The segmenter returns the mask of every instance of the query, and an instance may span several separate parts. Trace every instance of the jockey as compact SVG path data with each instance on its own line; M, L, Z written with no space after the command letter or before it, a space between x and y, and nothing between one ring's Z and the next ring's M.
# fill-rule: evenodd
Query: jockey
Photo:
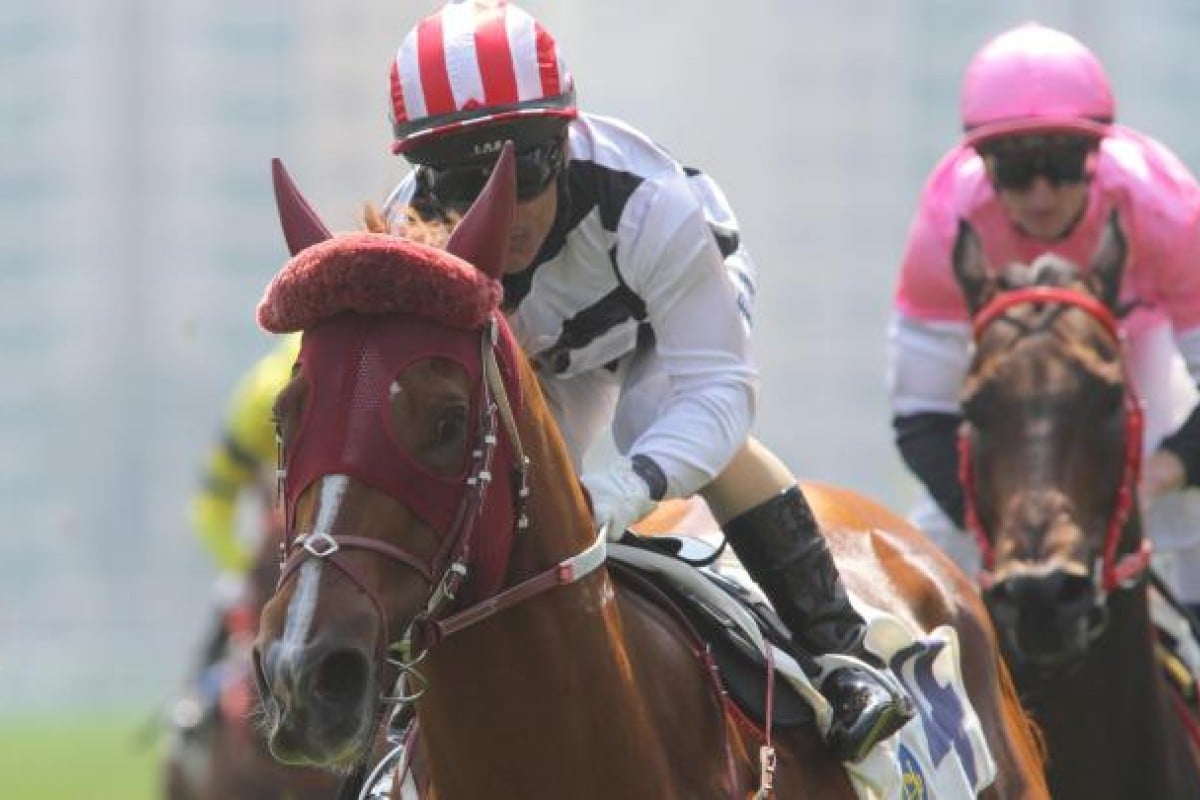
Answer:
M214 663L221 655L228 635L252 635L257 622L257 609L250 609L246 578L257 555L257 545L238 535L236 521L238 501L247 491L260 493L266 499L264 511L271 511L274 499L273 475L277 457L274 429L271 423L273 404L278 393L288 383L300 344L299 333L281 338L276 348L253 365L240 380L232 395L220 441L214 444L205 463L202 481L190 504L190 519L193 530L211 554L219 572L214 588L215 602L223 619L205 646L204 667Z
M1165 570L1182 602L1200 604L1200 528L1195 496L1182 496L1177 490L1200 484L1200 419L1192 386L1200 377L1200 191L1185 166L1164 145L1144 134L1114 123L1115 105L1107 76L1094 54L1070 35L1030 22L993 38L975 55L967 70L960 104L964 137L938 164L925 185L905 249L889 332L889 388L897 445L904 460L930 494L913 519L969 572L979 568L979 551L971 537L963 535L964 498L958 479L956 433L960 421L959 390L967 372L970 335L967 306L953 276L951 252L960 218L972 223L990 264L1027 263L1052 252L1081 265L1089 263L1111 211L1116 210L1130 249L1120 296L1130 378L1146 406L1145 451L1140 497L1149 532L1159 552L1172 551Z
M506 139L516 144L518 209L510 236L503 302L511 327L533 363L578 470L589 448L609 424L620 456L608 469L584 476L599 530L605 526L614 540L664 499L700 494L706 499L746 568L754 575L799 643L815 654L840 653L872 660L861 647L865 624L852 607L816 522L790 471L750 436L758 385L749 340L756 274L724 195L710 177L683 166L639 131L620 121L577 111L574 82L551 35L527 13L500 0L463 0L450 3L415 26L403 39L390 71L394 151L414 166L383 206L387 225L401 233L410 214L445 219L465 211L479 193ZM834 709L829 744L845 760L861 760L876 742L894 732L912 716L907 699L894 694L876 663L828 670L818 683Z

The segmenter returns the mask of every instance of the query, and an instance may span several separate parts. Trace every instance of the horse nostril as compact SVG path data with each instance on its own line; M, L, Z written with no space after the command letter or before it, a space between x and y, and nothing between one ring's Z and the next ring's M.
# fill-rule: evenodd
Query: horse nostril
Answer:
M1063 574L1057 589L1057 602L1061 605L1071 607L1081 605L1089 605L1092 601L1093 585L1090 579L1084 576L1067 575Z
M1010 590L1010 581L1005 580L996 583L986 589L983 593L986 600L989 604L1002 605L1011 605L1014 599Z
M334 705L347 704L356 701L361 695L369 677L369 663L363 655L356 650L343 649L334 652L324 657L315 672L312 686L314 694L320 701Z

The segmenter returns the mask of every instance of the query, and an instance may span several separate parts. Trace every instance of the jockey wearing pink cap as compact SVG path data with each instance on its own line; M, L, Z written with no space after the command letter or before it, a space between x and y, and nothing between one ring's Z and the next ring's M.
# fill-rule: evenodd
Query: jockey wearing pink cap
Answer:
M958 392L968 366L968 311L952 272L951 251L960 218L968 221L978 234L990 264L1027 263L1050 251L1079 264L1088 263L1111 211L1116 210L1131 249L1121 293L1134 384L1147 404L1146 451L1142 495L1144 504L1200 482L1200 413L1193 412L1194 394L1184 379L1182 399L1172 384L1180 353L1193 380L1200 379L1200 190L1191 174L1167 148L1148 136L1114 123L1115 107L1109 82L1099 61L1081 42L1061 32L1030 22L990 40L968 66L962 97L963 141L940 161L925 185L904 254L890 329L890 389L898 447L907 464L925 485L939 510L961 529L964 503L957 478L955 434L959 419ZM1158 549L1176 549L1176 589L1187 603L1200 603L1200 526L1179 519L1188 516L1183 497L1164 498L1146 517ZM920 523L969 569L978 565L974 542L947 525L932 521L933 503L919 513Z
M750 435L758 386L749 340L755 285L754 269L725 196L709 176L684 166L646 136L622 122L578 111L573 80L553 37L530 14L499 0L450 2L404 37L390 71L394 149L415 167L388 199L383 211L393 231L413 227L414 217L445 224L476 198L507 139L517 146L517 201L503 285L504 306L513 330L535 368L578 468L598 435L609 425L621 456L605 469L584 475L598 527L616 538L664 498L702 494L746 567L753 574L797 639L813 653L858 655L860 662L828 669L819 684L834 709L828 740L840 758L856 761L910 718L913 711L861 646L866 625L850 604L834 563L794 475Z

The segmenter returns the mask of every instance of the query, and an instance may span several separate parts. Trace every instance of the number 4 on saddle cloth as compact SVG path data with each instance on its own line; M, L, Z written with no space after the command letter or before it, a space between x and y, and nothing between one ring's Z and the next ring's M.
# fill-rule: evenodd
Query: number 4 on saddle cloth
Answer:
M785 629L750 581L735 580L736 570L698 569L661 551L664 537L656 536L647 547L610 543L609 565L617 578L678 609L709 648L728 695L756 725L765 723L768 663L775 671L772 724L775 728L813 723L823 732L829 725L830 708L813 683L843 655L813 656L793 650ZM869 624L864 646L887 663L918 711L918 718L876 747L864 761L844 765L861 800L923 800L938 797L973 797L993 782L997 770L962 680L957 632L945 625L923 633L892 615L866 605L851 595L855 608ZM681 537L690 551L711 546L701 541Z

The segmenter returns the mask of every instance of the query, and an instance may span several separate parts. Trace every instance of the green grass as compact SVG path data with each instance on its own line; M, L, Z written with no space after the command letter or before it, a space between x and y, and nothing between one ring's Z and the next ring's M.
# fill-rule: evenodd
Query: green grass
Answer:
M128 716L74 717L0 719L0 798L7 800L158 800L158 767L162 746L140 738L146 720Z

